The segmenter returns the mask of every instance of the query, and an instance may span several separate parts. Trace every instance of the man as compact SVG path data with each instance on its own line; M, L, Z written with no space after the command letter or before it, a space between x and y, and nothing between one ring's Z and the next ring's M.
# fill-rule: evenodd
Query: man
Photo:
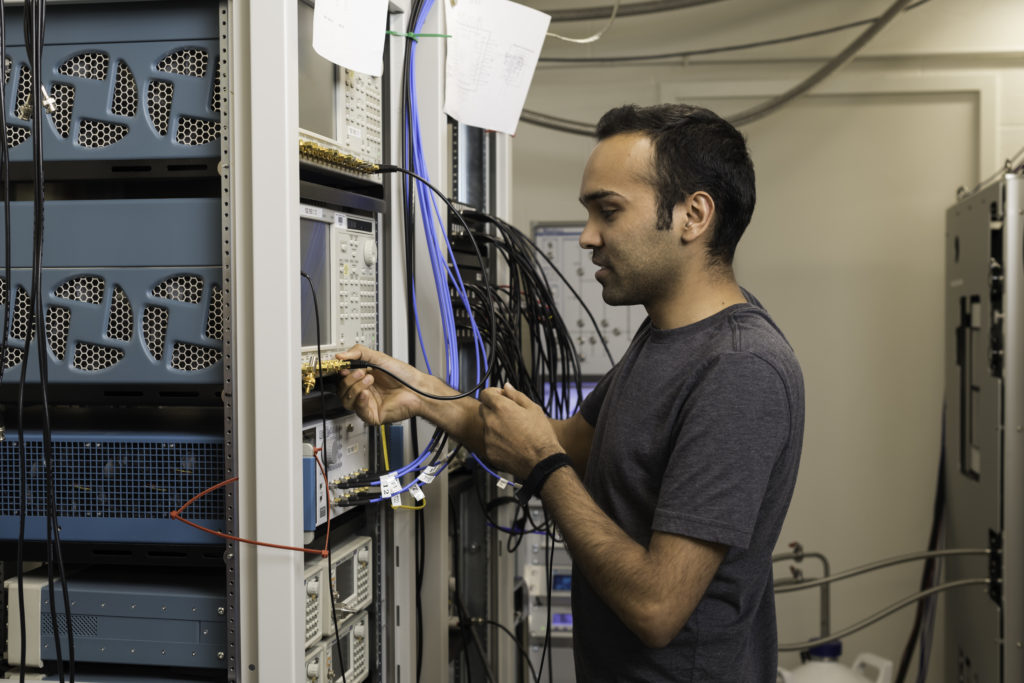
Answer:
M731 266L736 245L751 217L755 198L753 169L742 135L711 111L680 105L628 106L610 110L597 125L598 143L586 164L579 197L589 216L579 243L591 252L607 304L644 304L649 316L625 354L569 420L553 420L512 386L484 390L480 400L437 401L410 392L382 373L347 371L341 392L343 403L373 425L422 415L539 495L563 534L573 561L574 654L578 681L720 681L750 683L775 680L776 634L771 557L793 490L802 441L804 405L802 375L792 350L760 305L737 285ZM367 361L393 372L427 393L453 393L439 381L389 357L358 347L339 357Z

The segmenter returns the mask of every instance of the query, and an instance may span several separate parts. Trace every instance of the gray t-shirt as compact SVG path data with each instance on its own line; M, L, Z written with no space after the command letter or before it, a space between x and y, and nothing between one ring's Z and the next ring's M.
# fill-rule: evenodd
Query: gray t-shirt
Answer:
M572 594L576 675L578 681L715 681L749 683L775 680L777 644L771 558L794 488L803 436L804 402L802 373L791 347L763 309L755 304L739 304L689 326L662 331L645 322L621 361L602 380L581 406L582 415L597 430L583 483L598 505L632 538L646 547L654 530L666 532L729 546L724 560L683 630L665 648L648 649L601 600L579 571L574 571Z

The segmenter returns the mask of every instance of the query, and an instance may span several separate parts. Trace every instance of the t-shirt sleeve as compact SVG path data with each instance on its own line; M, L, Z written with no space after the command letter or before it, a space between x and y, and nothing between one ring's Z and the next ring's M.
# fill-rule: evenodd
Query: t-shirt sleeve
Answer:
M748 547L773 467L786 445L790 431L790 404L784 382L773 366L754 354L740 352L721 355L708 366L698 384L682 407L678 432L658 497L652 529L741 548Z

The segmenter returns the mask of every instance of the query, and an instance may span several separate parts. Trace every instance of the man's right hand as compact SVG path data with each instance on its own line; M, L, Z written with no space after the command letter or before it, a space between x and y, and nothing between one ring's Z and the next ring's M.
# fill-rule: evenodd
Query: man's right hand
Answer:
M362 368L342 371L342 381L339 393L343 406L354 412L367 423L374 425L393 423L422 414L422 400L420 396L383 372ZM357 345L336 355L337 360L362 360L384 369L412 385L425 389L427 375L405 363L361 345Z

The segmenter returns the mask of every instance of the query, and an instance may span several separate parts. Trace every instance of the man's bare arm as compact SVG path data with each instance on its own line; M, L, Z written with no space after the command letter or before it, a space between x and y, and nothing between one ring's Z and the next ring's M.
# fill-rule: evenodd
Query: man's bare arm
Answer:
M635 635L648 647L664 647L679 633L700 601L725 555L725 547L669 533L655 532L646 548L633 540L600 509L585 490L577 475L566 467L550 475L541 492L545 505L564 537L573 561L597 593Z
M594 433L594 428L577 412L574 416L566 420L551 420L552 427L565 453L569 456L578 475L582 478L585 472L587 460L589 456Z
M471 451L486 457L479 400L469 397L453 400L439 400L426 398L404 386L385 373L372 369L343 370L342 386L338 392L344 407L355 412L366 422L376 425L400 421L415 416L423 417L440 428ZM360 345L337 355L338 359L366 361L389 371L420 391L439 396L454 395L458 393L439 379L387 355ZM562 447L582 475L589 452L594 429L577 413L567 420L547 420Z

